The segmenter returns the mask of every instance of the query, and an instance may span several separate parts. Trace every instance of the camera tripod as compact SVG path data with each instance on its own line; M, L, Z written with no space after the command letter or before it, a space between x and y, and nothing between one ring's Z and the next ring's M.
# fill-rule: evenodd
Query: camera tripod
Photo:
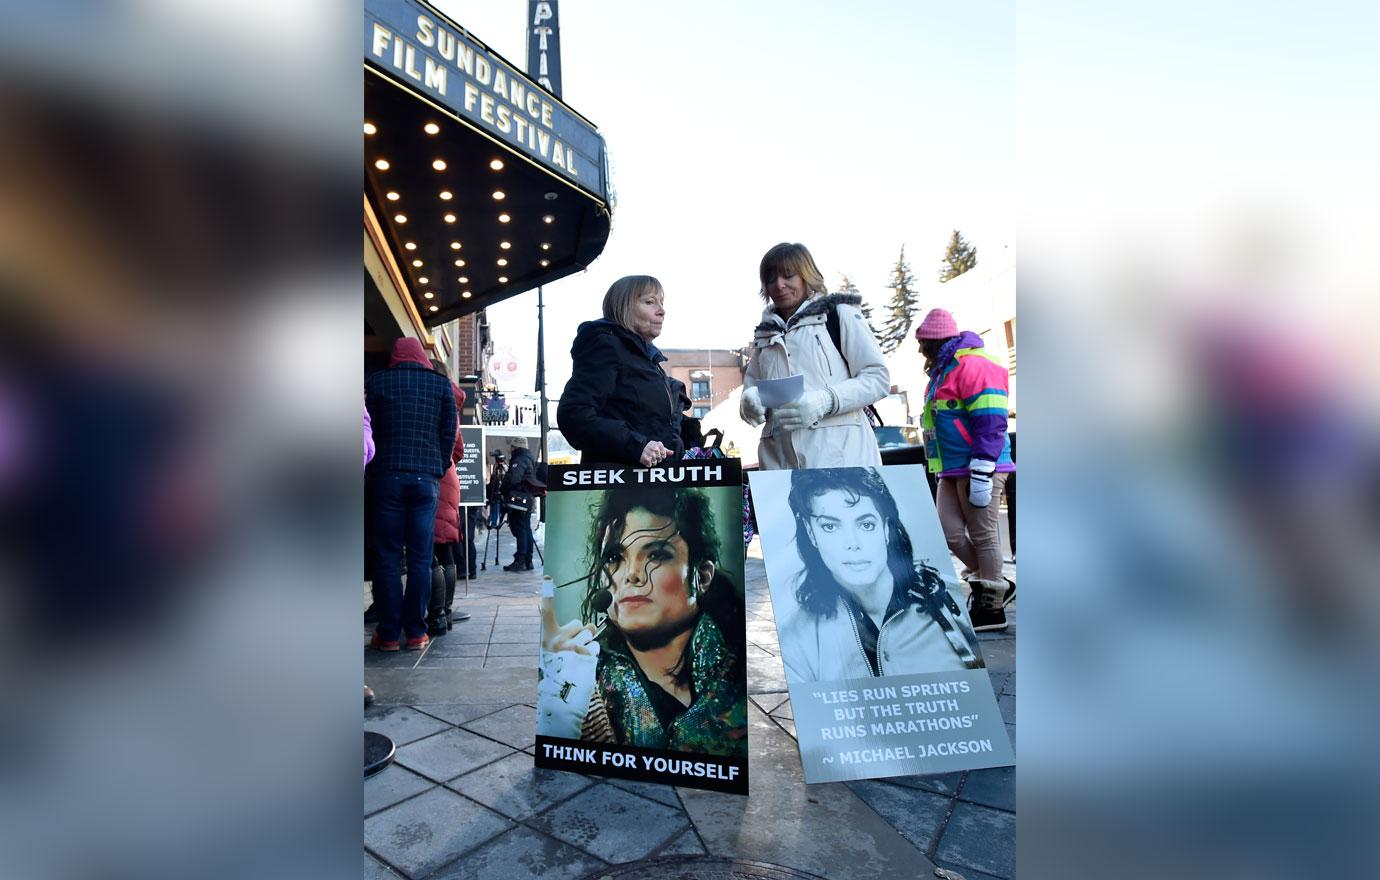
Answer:
M494 531L501 529L508 525L507 509L501 509L498 521L494 526L487 528L484 551L480 559L480 567L482 571L487 571L487 555L489 551L489 543ZM494 563L497 568L500 563L500 551L498 546L499 540L494 538ZM533 547L540 562L544 567L544 554L533 537ZM486 525L489 521L485 519Z

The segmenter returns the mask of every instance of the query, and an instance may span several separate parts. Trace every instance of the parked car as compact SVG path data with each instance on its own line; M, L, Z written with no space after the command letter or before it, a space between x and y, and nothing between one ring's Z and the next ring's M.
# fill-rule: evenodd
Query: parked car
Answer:
M884 465L918 464L923 466L926 462L922 433L920 427L909 425L885 425L874 428L882 460ZM937 479L926 470L925 477L932 498L937 494Z
M920 427L908 425L886 425L875 427L874 431L884 465L905 464L924 464L926 460Z
M875 427L874 431L879 447L883 449L917 445L921 444L920 430L918 426L904 425L884 425Z

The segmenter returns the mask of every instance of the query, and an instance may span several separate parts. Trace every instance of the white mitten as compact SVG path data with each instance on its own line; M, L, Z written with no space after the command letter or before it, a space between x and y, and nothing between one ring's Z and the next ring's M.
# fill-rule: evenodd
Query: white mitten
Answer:
M740 399L740 418L753 427L761 425L765 419L765 409L762 404L759 390L754 386L745 389Z
M822 418L830 413L835 405L835 399L829 391L824 389L805 391L797 400L777 408L773 412L774 431L793 431L812 426Z
M594 654L585 654L572 651L541 652L541 679L538 686L536 732L541 735L571 739L579 739L584 718L594 689L599 645L594 643L589 646Z
M975 458L970 460L969 468L970 472L969 500L971 505L978 508L985 508L991 503L993 474L995 470L995 462Z

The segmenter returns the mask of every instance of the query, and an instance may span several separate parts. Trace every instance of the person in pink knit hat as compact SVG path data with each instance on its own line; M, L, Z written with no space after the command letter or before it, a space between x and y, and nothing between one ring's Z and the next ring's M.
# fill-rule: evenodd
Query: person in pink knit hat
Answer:
M976 576L970 578L969 614L975 631L999 631L1008 627L1004 609L1015 596L1015 585L1003 577L998 522L999 502L1007 475L1015 471L1007 431L1008 373L1006 367L985 351L981 337L970 331L960 331L952 313L936 307L927 314L915 333L928 377L922 419L928 469L938 477L937 510L950 551Z

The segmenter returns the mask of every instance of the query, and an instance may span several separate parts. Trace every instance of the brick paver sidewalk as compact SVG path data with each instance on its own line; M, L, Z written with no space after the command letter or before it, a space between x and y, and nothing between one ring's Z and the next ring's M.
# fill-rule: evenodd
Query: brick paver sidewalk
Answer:
M752 795L745 797L534 769L533 758L540 570L512 575L500 569L513 556L511 535L494 532L486 568L456 603L474 615L422 652L387 654L365 649L365 680L377 691L377 704L365 712L365 728L388 734L398 746L395 763L364 783L364 877L578 880L614 865L672 855L712 855L778 865L823 877L916 878L933 876L936 865L972 880L1015 878L1015 769L1010 768L805 786L760 550L755 540L746 563ZM1007 633L981 634L983 654L1010 734L1015 739L1015 605ZM499 566L494 565L494 539L498 539Z

